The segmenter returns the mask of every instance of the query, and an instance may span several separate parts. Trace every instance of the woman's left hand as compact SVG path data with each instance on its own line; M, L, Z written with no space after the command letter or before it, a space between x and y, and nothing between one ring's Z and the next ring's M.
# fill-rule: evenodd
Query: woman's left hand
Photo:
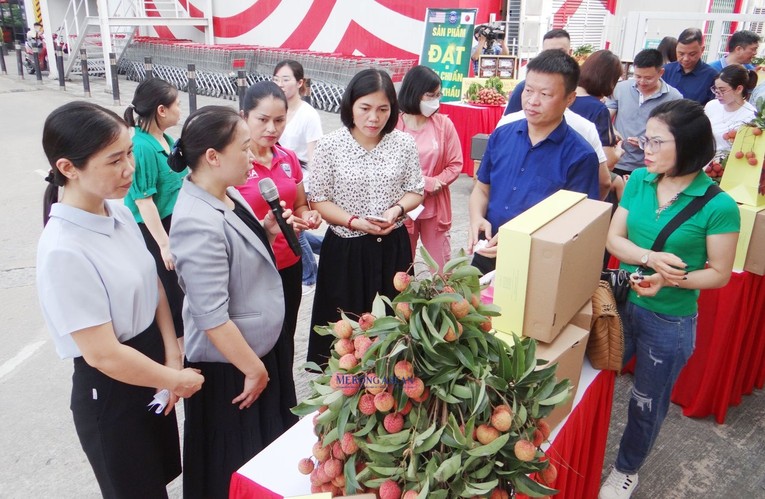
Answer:
M301 218L304 222L308 230L317 228L321 225L322 221L321 215L318 211L314 210L308 210L303 212Z

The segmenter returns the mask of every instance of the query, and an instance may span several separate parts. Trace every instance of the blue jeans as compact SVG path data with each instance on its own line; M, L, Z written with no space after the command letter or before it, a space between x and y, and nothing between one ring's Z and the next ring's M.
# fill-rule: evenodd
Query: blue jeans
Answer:
M302 276L302 284L307 285L313 285L316 283L317 275L317 265L313 250L306 236L307 235L305 231L300 231L299 240L302 252L301 253L301 257L303 265Z
M671 393L676 380L694 349L697 320L697 314L686 316L672 316L653 312L628 301L618 308L623 322L625 339L624 364L635 354L636 358L634 383L628 408L628 419L621 441L615 467L619 472L631 474L637 473L648 455L657 437L669 407Z

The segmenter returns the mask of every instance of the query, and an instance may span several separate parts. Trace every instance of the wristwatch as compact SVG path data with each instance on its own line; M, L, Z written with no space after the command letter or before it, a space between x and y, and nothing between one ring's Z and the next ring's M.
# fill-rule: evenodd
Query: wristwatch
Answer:
M640 259L641 265L646 266L647 266L651 252L650 250L649 252L645 253Z

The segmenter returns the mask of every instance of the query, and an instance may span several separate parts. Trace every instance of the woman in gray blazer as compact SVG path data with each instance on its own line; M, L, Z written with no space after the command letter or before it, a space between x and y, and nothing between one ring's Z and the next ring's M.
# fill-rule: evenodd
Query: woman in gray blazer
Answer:
M291 358L283 335L284 300L280 276L276 268L271 244L280 231L272 214L265 216L264 228L234 186L244 183L251 168L250 133L245 121L231 107L207 106L190 115L168 161L173 170L179 171L188 166L191 172L184 180L175 208L170 238L180 284L186 294L183 312L187 365L201 370L207 382L197 395L185 401L184 480L184 498L227 497L231 474L293 424L297 418L288 410L296 404Z

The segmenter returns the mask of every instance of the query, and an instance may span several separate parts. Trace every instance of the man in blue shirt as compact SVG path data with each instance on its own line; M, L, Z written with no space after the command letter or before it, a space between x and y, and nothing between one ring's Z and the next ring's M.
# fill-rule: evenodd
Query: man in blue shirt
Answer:
M546 50L529 63L525 89L522 95L522 103L526 118L497 128L489 139L469 202L470 226L468 249L471 253L479 239L489 240L484 248L476 250L472 264L487 273L495 268L497 249L497 233L500 226L559 190L564 189L585 193L592 199L599 199L598 158L592 147L576 132L568 126L563 116L565 110L573 102L579 75L579 66L573 58L561 50Z
M556 49L561 50L570 55L571 53L570 36L568 32L562 29L554 29L544 34L542 42L542 50ZM522 110L521 95L525 86L525 80L521 80L515 87L509 99L505 110L503 114L506 115Z
M723 68L731 64L738 64L742 65L748 69L756 69L751 60L757 55L760 39L759 35L751 31L742 30L732 34L728 42L728 55L709 64L717 73L721 72Z
M664 65L664 71L663 80L669 85L677 89L684 98L694 100L703 105L714 97L711 88L719 72L700 60L704 50L702 31L697 28L688 28L679 35L676 49L677 61Z

